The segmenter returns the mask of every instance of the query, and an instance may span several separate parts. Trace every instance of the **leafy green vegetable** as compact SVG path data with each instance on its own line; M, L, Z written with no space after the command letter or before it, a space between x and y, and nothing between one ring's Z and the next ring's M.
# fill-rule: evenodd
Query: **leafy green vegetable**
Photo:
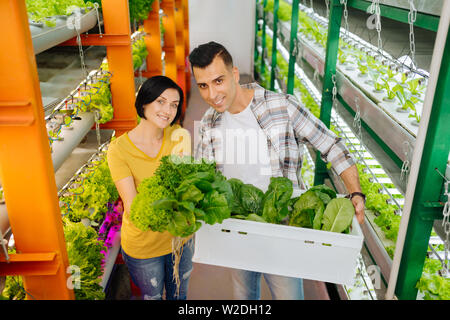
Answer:
M118 199L119 195L111 176L106 158L102 158L101 160L92 162L95 166L90 170L80 175L80 179L82 183L68 190L71 195L59 197L61 201L67 204L61 208L62 214L66 216L73 222L78 222L82 219L87 218L95 222L100 222L103 218L108 209L108 203L113 203Z
M138 193L133 202L130 217L137 227L143 230L163 231L168 230L174 237L186 237L197 231L201 225L200 219L209 224L221 223L225 219L230 217L229 203L233 196L232 187L221 173L215 169L215 164L207 164L203 162L196 162L190 157L179 157L165 156L162 160L153 177L143 180L138 187Z
M170 221L172 218L172 214L171 210L163 209L156 209L152 204L154 201L173 196L167 189L162 186L162 181L160 177L156 175L143 180L137 187L137 194L132 203L130 213L130 219L134 224L135 226L143 231L149 230L162 232L166 230Z
M294 205L289 217L289 225L294 226L300 227L320 229L322 223L321 218L325 208L325 206L323 202L314 190L308 190L300 196Z
M319 198L323 201L325 206L333 199L336 198L336 193L334 190L327 186L323 184L321 185L314 186L309 189L309 191L314 191Z
M264 195L263 202L262 216L264 220L270 223L281 223L282 219L287 216L289 212L288 205L293 192L293 185L291 180L287 178L283 177L270 177L270 183L268 189Z
M201 203L201 208L205 213L204 221L209 224L220 223L225 219L230 217L230 211L227 200L225 194L219 193L216 189L211 192L207 193Z
M231 187L232 191L232 196L230 200L229 205L231 212L231 214L242 215L247 215L248 213L243 207L241 201L241 188L244 184L241 180L234 178L232 178L227 180Z
M262 201L265 194L260 189L253 185L249 184L243 184L240 191L242 207L248 212L252 213L261 214L262 206Z
M64 231L69 262L69 264L79 268L80 274L80 279L74 278L74 286L75 296L77 300L85 300L104 299L104 294L103 289L100 285L101 277L103 273L101 266L101 262L104 257L101 251L106 249L102 241L98 240L98 233L91 227L86 227L82 222L73 223L67 219L63 219ZM79 280L79 288L77 288L77 281Z
M341 233L343 232L351 225L355 211L352 203L349 199L345 198L336 198L332 199L325 209L322 220L323 223L322 230Z
M202 159L201 161L196 161L193 157L189 156L185 156L181 157L168 155L161 158L159 167L154 173L162 178L162 185L170 191L175 193L175 189L180 185L184 178L195 172L210 172L216 175L216 164L213 162L209 163Z
M438 260L427 258L425 262L422 275L416 286L424 295L424 300L450 300L450 278L445 278L438 273L442 268L442 263Z

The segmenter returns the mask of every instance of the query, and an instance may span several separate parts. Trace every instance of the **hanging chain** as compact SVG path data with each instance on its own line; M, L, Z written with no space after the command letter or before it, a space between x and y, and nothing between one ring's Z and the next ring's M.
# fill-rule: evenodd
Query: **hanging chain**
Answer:
M413 65L410 67L414 68L415 64L415 48L414 27L414 23L416 20L417 15L417 11L413 3L413 0L409 0L410 10L408 14L408 19L410 30L409 34L410 48L410 54L412 62Z
M100 113L98 109L94 109L94 113L96 128L96 134L98 146L100 147L101 143L100 128L99 122L100 118Z
M359 157L359 159L360 163L363 159L363 155L365 150L363 146L362 134L361 125L361 113L359 103L359 97L355 96L355 105L356 111L353 123L353 125L356 129L356 134L360 142L360 146L358 151Z
M85 78L89 77L86 69L86 66L84 60L84 53L82 45L82 43L79 31L75 26L75 29L77 34L76 41L78 45L80 58L82 71Z
M96 11L97 20L99 31L99 35L101 39L103 35L102 32L100 22L100 18L98 8L99 8L99 4L98 3L94 3L94 7Z
M329 19L329 10L330 12L329 5L330 4L329 1L331 0L325 0L326 8L326 18Z
M313 0L310 0L310 6L313 12L314 12L313 4Z
M336 100L337 92L336 80L336 76L334 73L332 76L333 89L332 87L332 103L333 107L336 107L336 103L337 99Z
M349 31L348 20L347 0L340 0L340 3L344 5L343 15L344 17L344 21L345 37L348 38Z
M403 146L404 144L404 151L405 159L402 165L401 170L400 180L403 181L404 179L406 183L407 180L407 177L409 173L410 167L409 155L410 153L410 145L408 141L404 141Z
M443 213L443 219L442 226L443 226L446 237L444 241L444 268L445 276L449 276L450 274L450 263L448 255L449 255L450 247L450 240L449 242L450 234L450 192L449 188L450 182L449 180L447 180L444 185L445 187L444 196L446 196L447 200L444 206Z
M379 0L373 0L371 5L369 8L369 12L373 14L374 12L375 16L375 25L377 33L377 40L378 52L381 56L382 55L382 51L381 28L381 15L380 11Z

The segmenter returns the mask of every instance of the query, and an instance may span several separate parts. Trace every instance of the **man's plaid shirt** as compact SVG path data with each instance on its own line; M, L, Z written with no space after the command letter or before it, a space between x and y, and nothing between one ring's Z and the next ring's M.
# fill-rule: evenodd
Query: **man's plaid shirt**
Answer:
M305 189L301 176L301 171L303 155L303 149L302 144L309 143L321 153L321 158L326 162L330 162L335 170L339 174L354 164L354 160L342 141L318 119L311 114L308 109L302 107L294 96L281 93L277 93L267 90L255 83L250 83L241 87L254 89L254 96L251 102L250 106L259 124L267 136L267 141L273 177L285 176L293 182L294 189ZM203 158L217 163L217 168L221 170L224 157L220 129L222 114L210 107L206 112L201 121L199 131L199 139L195 154L196 159Z

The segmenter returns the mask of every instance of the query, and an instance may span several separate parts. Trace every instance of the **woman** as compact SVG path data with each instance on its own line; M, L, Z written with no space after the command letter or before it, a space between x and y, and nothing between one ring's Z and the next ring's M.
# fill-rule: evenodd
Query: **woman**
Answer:
M173 279L172 244L172 235L167 232L140 231L130 220L129 215L132 202L137 193L137 187L142 180L152 176L159 165L160 158L182 148L184 155L189 155L191 150L189 133L178 125L173 124L180 118L183 101L183 93L180 87L169 78L162 76L155 76L145 81L138 92L135 105L138 114L141 119L140 123L130 131L125 133L110 143L107 158L112 176L124 205L124 212L122 224L121 237L122 254L133 282L140 288L143 299L162 299L164 287L166 291L166 299L186 299L189 277L192 270L192 259L193 250L191 241L187 242L184 246L179 268L180 279L181 283L178 296L176 292L176 286ZM180 136L184 138L180 144L178 140Z

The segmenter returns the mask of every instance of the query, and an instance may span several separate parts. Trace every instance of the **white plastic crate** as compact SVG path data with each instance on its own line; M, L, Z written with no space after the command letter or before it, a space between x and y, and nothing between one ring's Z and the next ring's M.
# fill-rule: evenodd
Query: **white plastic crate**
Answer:
M357 259L363 244L363 234L355 217L353 220L351 234L346 234L274 224L234 219L225 219L222 224L209 225L204 223L195 236L195 250L193 262L280 275L328 282L347 285L353 285Z

